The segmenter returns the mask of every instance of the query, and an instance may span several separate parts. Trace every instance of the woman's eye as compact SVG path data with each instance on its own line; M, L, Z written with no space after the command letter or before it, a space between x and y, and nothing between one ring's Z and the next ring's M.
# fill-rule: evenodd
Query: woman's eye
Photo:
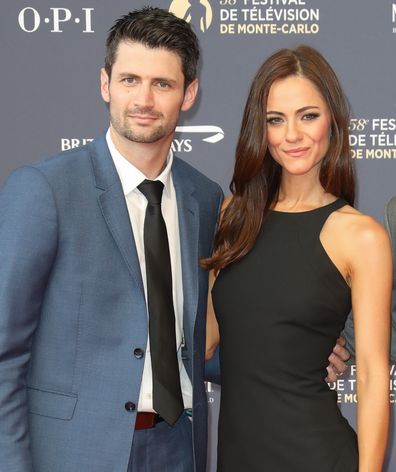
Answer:
M268 117L267 120L267 124L270 125L277 125L283 122L282 118L278 117Z
M310 121L315 119L319 117L319 114L317 113L309 113L304 115L303 116L303 120L305 120Z

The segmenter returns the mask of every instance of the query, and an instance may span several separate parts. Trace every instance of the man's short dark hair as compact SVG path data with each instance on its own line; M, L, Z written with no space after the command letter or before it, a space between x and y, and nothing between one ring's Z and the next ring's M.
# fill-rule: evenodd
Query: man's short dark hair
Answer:
M123 41L128 41L140 43L150 48L163 48L175 53L180 57L182 64L182 69L184 76L184 86L186 87L197 77L197 65L199 57L199 44L198 39L190 26L186 21L163 9L148 7L130 12L117 20L110 30L106 42L106 46L105 69L109 77L111 77L111 71L116 58L119 43Z

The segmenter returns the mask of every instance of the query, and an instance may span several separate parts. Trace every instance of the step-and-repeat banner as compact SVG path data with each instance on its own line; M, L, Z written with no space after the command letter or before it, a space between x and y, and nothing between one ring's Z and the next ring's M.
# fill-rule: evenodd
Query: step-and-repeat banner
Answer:
M385 204L396 192L396 0L161 0L157 1L123 0L2 0L0 7L1 102L2 106L0 184L15 167L85 143L101 132L108 124L107 109L100 97L99 70L103 63L105 35L115 19L128 11L148 4L165 8L192 23L201 42L200 95L193 109L182 117L173 142L173 149L178 155L221 184L227 194L233 166L234 149L249 85L257 68L269 54L277 49L304 43L314 46L323 53L338 74L352 107L351 140L358 178L358 208L382 222ZM356 421L356 373L354 365L332 388L337 389L340 408L354 426ZM208 383L208 399L210 407L210 439L208 471L215 471L216 429L220 387ZM396 453L394 433L392 428L386 471L396 471ZM395 366L391 366L390 401L393 409L396 386Z

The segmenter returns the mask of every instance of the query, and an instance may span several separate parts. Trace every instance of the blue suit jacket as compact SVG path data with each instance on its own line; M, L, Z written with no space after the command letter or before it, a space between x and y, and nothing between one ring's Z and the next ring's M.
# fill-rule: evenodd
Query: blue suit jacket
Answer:
M0 470L10 472L121 472L127 470L134 430L136 412L127 412L124 406L127 401L138 403L144 360L134 357L134 348L145 349L148 333L146 308L141 274L123 191L104 138L101 136L85 147L63 153L37 164L19 169L10 176L0 195ZM207 274L199 267L198 260L210 254L222 193L219 186L179 159L175 157L172 172L178 203L184 297L184 330L186 345L183 356L186 369L193 383L193 424L196 471L203 472L206 464L207 404L203 381L204 369L205 318L207 295Z

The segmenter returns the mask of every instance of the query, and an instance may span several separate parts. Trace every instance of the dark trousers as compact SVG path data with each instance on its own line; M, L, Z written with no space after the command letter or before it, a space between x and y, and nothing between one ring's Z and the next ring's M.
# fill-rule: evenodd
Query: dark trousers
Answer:
M134 436L128 470L128 472L194 472L193 458L192 435L192 427L191 420L184 412L172 428L164 421L157 424L154 428L138 430L135 431Z

